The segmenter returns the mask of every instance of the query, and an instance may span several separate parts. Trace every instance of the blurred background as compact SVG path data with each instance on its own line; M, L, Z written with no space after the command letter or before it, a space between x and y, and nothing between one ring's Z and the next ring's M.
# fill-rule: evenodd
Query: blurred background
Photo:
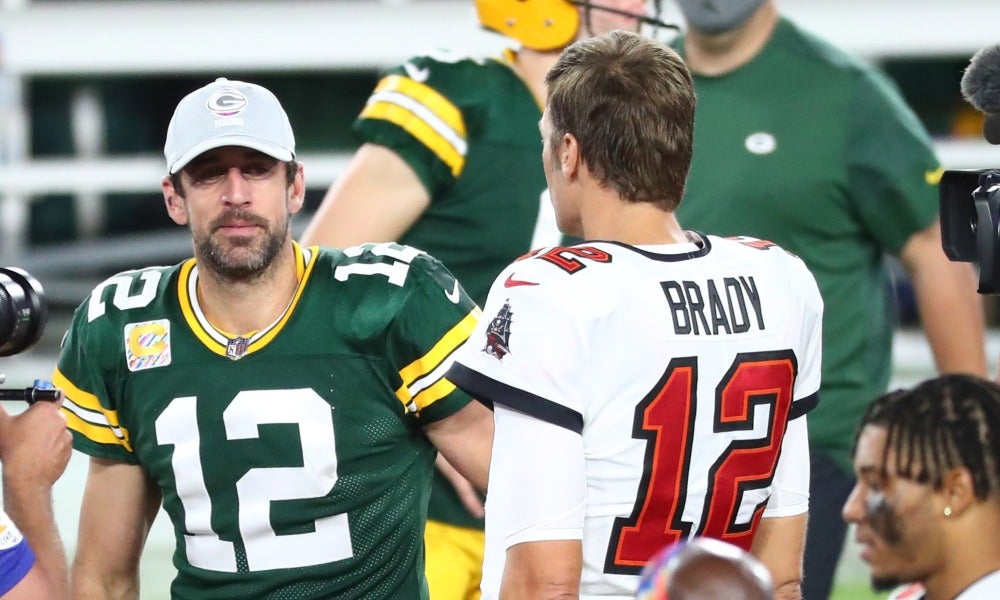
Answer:
M219 76L258 82L271 89L283 102L297 136L299 158L305 165L307 187L306 210L295 223L300 232L357 145L349 130L382 70L418 53L442 48L476 56L494 56L507 41L478 29L470 0L221 0L187 1L0 0L0 266L23 267L43 283L50 303L51 316L42 342L29 352L0 360L9 387L24 387L51 374L59 342L71 312L100 280L118 271L153 264L174 264L191 253L188 233L168 220L158 186L165 171L162 149L167 123L179 98ZM877 65L892 78L932 135L943 166L953 169L1000 168L1000 148L987 145L981 138L981 117L962 100L958 84L973 52L1000 39L996 29L983 23L1000 23L1000 1L981 0L778 0L779 9L802 26ZM931 356L921 332L909 329L916 322L911 292L900 269L893 283L900 332L894 347L895 385L910 384L933 373ZM144 599L168 598L173 538L163 517L155 524L143 563ZM87 460L77 455L55 490L60 522L70 552L75 548L76 519ZM838 598L867 598L866 573L850 550L839 573ZM996 299L986 298L990 330L988 357L998 356ZM669 0L663 0L666 17L679 22L679 13Z

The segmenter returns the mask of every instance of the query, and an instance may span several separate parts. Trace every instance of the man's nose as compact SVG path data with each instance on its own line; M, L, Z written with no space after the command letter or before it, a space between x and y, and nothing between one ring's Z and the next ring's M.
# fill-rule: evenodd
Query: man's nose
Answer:
M845 522L850 523L856 523L861 521L864 516L864 511L862 507L863 494L860 483L856 483L846 501L842 509L842 517Z
M249 199L247 192L247 183L240 168L236 167L232 167L227 170L223 181L222 192L222 200L229 203L240 204L247 202Z

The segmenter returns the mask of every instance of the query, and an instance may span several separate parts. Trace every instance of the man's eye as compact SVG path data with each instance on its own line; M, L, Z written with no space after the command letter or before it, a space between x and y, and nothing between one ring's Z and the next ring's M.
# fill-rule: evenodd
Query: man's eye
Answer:
M207 171L205 172L193 174L192 179L194 185L199 186L212 185L221 181L224 177L224 171Z
M245 176L253 178L262 178L268 176L271 170L270 165L253 165L242 169Z

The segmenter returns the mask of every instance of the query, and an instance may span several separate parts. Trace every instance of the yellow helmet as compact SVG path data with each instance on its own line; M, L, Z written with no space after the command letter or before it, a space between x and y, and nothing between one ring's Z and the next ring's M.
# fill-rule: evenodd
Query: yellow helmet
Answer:
M568 45L574 40L580 24L580 17L576 6L568 0L475 0L475 6L481 26L516 40L527 48L544 51L560 49Z

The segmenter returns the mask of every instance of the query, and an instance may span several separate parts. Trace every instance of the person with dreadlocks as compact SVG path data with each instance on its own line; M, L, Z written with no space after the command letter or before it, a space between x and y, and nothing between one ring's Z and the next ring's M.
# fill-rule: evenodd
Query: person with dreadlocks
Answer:
M893 391L874 400L861 420L855 438L853 461L857 482L843 508L844 521L857 525L856 540L862 545L861 558L870 564L873 587L884 590L905 582L915 583L892 596L912 600L994 600L1000 597L1000 402L1000 385L973 376L947 375L926 381L910 389Z

